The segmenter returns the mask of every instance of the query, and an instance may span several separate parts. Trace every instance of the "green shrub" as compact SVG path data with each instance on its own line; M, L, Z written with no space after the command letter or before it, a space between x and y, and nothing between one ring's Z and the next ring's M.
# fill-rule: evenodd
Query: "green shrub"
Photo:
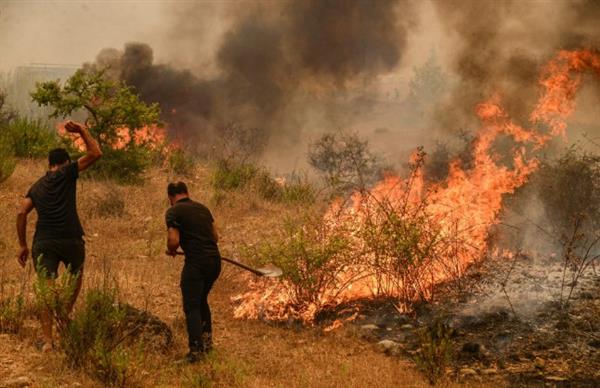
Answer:
M24 299L20 294L19 296L6 298L7 299L0 300L0 332L5 333L17 333L21 330L25 316Z
M280 183L270 175L268 171L261 169L253 180L259 194L263 199L274 202L297 203L311 203L315 202L316 192L314 188L307 179L297 175L292 175L290 179Z
M282 199L283 193L283 186L274 179L271 176L266 170L260 170L254 180L255 182L256 188L261 198L271 201L278 201Z
M127 386L129 377L127 353L122 341L131 333L126 328L126 310L117 303L116 290L103 290L93 289L87 292L83 306L71 319L69 315L73 293L75 289L77 277L66 271L53 282L48 281L42 269L41 274L35 284L35 292L39 307L50 311L58 330L60 338L60 348L64 352L67 364L71 367L82 369L105 384L111 386Z
M193 160L190 155L186 154L186 152L179 148L177 148L170 152L168 156L168 162L169 170L176 174L181 175L189 175L193 170L194 164Z
M125 331L126 324L125 320L126 312L117 302L115 291L90 290L86 295L84 305L69 324L61 333L61 347L70 366L78 368L83 368L101 381L109 385L124 386L128 378L128 372L127 368L128 358L122 342L127 335Z
M289 180L291 181L283 186L282 200L285 202L312 203L314 203L316 198L316 192L314 186L305 178L299 176L295 175Z
M420 346L419 352L415 355L414 360L417 366L424 374L432 385L436 384L444 375L445 371L451 360L453 348L451 340L452 331L450 327L439 321L435 321L428 327L420 330L419 334Z
M45 158L50 150L57 147L61 144L60 140L52 128L46 123L39 119L35 120L24 118L16 118L9 123L6 130L7 136L13 147L15 156L19 157L36 158Z
M89 178L93 178L107 180L113 180L118 183L125 184L139 184L143 182L145 172L152 160L153 150L140 146L132 146L126 149L117 149L108 148L103 149L103 157L91 167L86 175Z
M235 190L246 186L258 173L258 168L252 164L244 163L240 163L229 161L221 160L217 162L215 170L214 170L211 182L213 187L218 190Z

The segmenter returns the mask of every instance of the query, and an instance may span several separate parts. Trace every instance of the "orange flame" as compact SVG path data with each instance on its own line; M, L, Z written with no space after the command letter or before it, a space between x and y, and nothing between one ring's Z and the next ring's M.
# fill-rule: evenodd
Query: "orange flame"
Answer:
M575 95L581 84L582 73L590 71L600 75L600 54L589 50L562 51L544 67L539 83L543 92L529 120L537 129L526 129L512 122L502 107L497 96L478 105L475 110L482 124L472 145L472 166L466 170L457 159L451 163L448 176L445 182L427 185L419 165L409 180L394 176L388 176L366 193L358 192L352 195L349 206L344 206L341 200L333 202L324 220L333 227L343 225L354 239L358 250L362 243L359 237L371 210L384 201L397 210L406 205L415 208L422 205L425 214L439 226L442 236L455 236L459 233L464 249L447 251L443 253L440 261L421 263L429 276L407 280L420 283L422 289L431 291L435 285L452 277L444 267L452 263L458 276L462 275L468 266L482 259L488 248L489 229L498 222L498 216L502 208L502 196L513 192L527 182L529 175L538 168L538 161L530 152L541 149L551 138L566 136L567 119L575 110ZM285 281L279 282L259 282L254 284L250 291L235 298L239 304L235 310L235 317L255 319L264 314L268 319L286 319L292 310ZM382 283L373 275L353 282L342 292L324 292L320 305L330 304L336 305L344 301L376 294ZM492 146L499 135L511 136L516 146L512 151L512 168L496 163L499 156L493 153ZM308 321L313 319L318 306L308 306L300 317ZM365 271L362 267L349 268L345 273ZM432 292L427 292L420 297L429 297ZM370 258L364 258L366 264Z
M154 125L142 127L133 131L126 127L121 127L116 129L117 139L110 144L111 149L120 150L125 148L132 143L138 146L145 146L153 150L164 150L168 151L179 147L173 142L167 146L167 136L165 128ZM62 137L67 137L72 140L75 148L80 151L85 151L85 145L80 136L68 132L65 128L66 122L57 124L57 134Z

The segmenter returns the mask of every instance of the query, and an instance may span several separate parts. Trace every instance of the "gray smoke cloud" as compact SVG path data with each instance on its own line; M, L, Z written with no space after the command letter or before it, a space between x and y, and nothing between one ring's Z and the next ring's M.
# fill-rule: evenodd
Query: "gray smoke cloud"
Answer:
M600 33L597 22L600 15L600 2L591 0L541 2L509 0L499 2L470 0L435 0L434 4L438 12L439 19L448 33L454 35L456 52L451 61L451 67L460 80L452 92L449 105L439 109L437 117L446 129L455 130L474 126L473 108L478 103L494 94L499 94L510 116L522 123L526 123L529 113L533 110L539 91L537 80L542 66L561 49L598 48Z
M145 101L160 103L165 121L178 135L207 137L229 122L237 122L244 126L264 128L275 141L294 143L301 132L298 123L304 119L307 107L321 105L335 111L341 97L356 92L356 84L366 88L377 76L391 72L399 67L407 44L408 28L414 19L413 7L410 3L398 0L382 0L374 3L366 0L342 1L338 0L247 3L248 7L239 12L220 10L226 17L226 28L215 50L213 62L204 66L218 69L207 75L200 68L193 72L168 64L156 64L153 47L144 43L127 43L122 51L115 49L103 49L92 66L108 69L108 73L135 87ZM201 34L204 29L194 29L190 21L205 16L206 10L193 3L183 13L180 6L174 15L170 37L186 37L185 50L187 57L207 58L202 46L195 49L191 44L190 34Z

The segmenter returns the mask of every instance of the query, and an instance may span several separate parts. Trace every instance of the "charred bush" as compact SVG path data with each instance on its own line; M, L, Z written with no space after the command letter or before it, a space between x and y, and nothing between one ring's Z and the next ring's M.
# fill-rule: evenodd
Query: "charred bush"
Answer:
M573 147L564 152L558 159L543 162L535 178L540 198L545 209L546 215L556 235L563 235L572 229L572 225L583 215L585 219L585 227L590 227L596 231L600 225L600 156L586 153Z
M308 158L310 165L321 174L327 186L336 192L340 192L357 189L363 189L381 179L383 167L382 162L369 147L368 141L362 140L354 133L340 132L325 134L309 146Z

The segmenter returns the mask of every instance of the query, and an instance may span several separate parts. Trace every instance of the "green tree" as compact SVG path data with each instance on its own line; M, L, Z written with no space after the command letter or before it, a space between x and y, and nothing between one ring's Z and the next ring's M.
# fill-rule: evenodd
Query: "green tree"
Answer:
M93 168L98 175L122 181L138 180L147 166L149 146L134 142L135 134L146 126L161 125L159 104L145 104L134 91L123 83L108 79L103 71L79 70L62 85L59 80L38 83L34 92L31 93L33 100L41 106L47 106L54 110L49 114L49 118L65 118L79 112L85 112L87 116L86 122L92 135L97 138L104 152L104 158ZM128 128L131 136L127 140L120 137L119 128ZM113 146L120 143L119 150Z

